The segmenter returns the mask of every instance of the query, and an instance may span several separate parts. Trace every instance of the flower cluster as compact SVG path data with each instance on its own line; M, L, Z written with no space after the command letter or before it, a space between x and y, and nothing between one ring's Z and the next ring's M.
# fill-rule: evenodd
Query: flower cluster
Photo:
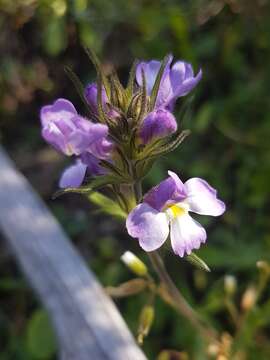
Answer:
M90 54L98 72L98 81L86 86L81 95L87 108L88 113L87 117L79 115L72 103L65 99L58 99L51 105L43 106L40 114L43 138L57 150L68 156L72 156L76 161L64 171L60 179L59 186L64 189L84 187L90 191L94 190L94 183L100 186L110 186L115 195L115 199L128 214L126 225L129 234L138 239L142 248L147 251L151 251L161 246L170 234L172 247L176 254L183 256L198 248L206 239L206 234L202 226L188 215L188 211L215 216L221 215L225 209L224 204L216 198L216 191L202 179L194 178L183 184L176 174L169 172L170 177L148 192L141 203L134 208L134 202L130 201L130 192L126 191L123 196L123 187L130 188L144 177L156 159L174 149L181 143L186 133L179 130L179 126L173 114L177 99L187 95L200 81L202 74L201 69L195 76L191 65L183 61L177 61L172 65L173 58L170 54L161 62L155 60L135 63L131 71L127 87L123 87L116 74L105 76L95 56Z

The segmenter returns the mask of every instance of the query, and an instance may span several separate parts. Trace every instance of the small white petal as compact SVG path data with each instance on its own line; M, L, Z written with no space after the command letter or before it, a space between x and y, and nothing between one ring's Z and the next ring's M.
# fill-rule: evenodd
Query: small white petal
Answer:
M176 217L175 219L171 221L171 241L172 247L175 253L181 257L183 257L186 252L189 256L193 249L198 249L202 243L206 242L206 232L204 228L195 220L187 214L180 216Z
M225 210L225 205L222 201L217 198L217 191L208 184L205 180L198 178L191 178L185 183L185 187L187 192L187 197L184 201L190 205L190 211L194 212L198 214L203 215L219 216L223 214Z

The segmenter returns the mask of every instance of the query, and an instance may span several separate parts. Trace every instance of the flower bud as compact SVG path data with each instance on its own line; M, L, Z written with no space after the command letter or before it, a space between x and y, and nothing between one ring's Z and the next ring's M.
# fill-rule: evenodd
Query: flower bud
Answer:
M173 133L177 130L177 124L175 118L172 113L166 110L162 109L157 110L152 112L147 115L144 119L140 128L139 135L143 143L146 144L156 139L165 137Z
M257 298L257 291L255 287L253 286L249 286L251 287L247 288L243 295L241 302L241 306L244 311L247 311L251 309L255 305Z
M97 85L96 83L92 83L86 86L84 94L87 101L91 109L94 113L98 113L98 90ZM102 105L104 106L108 99L104 88L102 88Z
M130 251L126 251L121 257L121 259L128 268L134 273L139 276L145 276L148 272L148 270L145 264L136 256L131 252Z
M235 277L231 275L226 275L224 278L224 289L227 295L231 296L235 293L237 286L237 281Z
M143 307L143 308L140 315L138 333L138 343L141 344L143 343L143 340L145 336L147 336L152 325L154 318L154 310L153 306L149 305L147 305Z

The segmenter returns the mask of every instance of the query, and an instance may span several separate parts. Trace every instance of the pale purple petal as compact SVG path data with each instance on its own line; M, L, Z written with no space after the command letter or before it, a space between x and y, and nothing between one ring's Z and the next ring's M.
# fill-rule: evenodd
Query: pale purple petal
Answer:
M185 183L185 187L187 192L187 197L185 202L189 204L190 211L203 215L219 216L223 214L226 208L224 202L223 202L217 198L217 191L208 184L205 180L198 178L191 178Z
M205 242L207 237L205 229L195 220L187 214L185 215L179 216L172 220L170 232L171 242L174 253L182 257L186 254L190 254L194 249L198 249L201 244Z
M143 143L145 144L153 140L167 136L173 133L177 130L177 123L173 114L166 110L162 109L158 109L148 114L142 123L139 133L139 135Z
M75 187L79 187L82 183L84 179L86 173L87 165L84 164L78 159L75 164L72 165L66 168L62 174L62 175L59 182L59 187L62 188Z
M93 155L89 153L83 153L80 157L82 161L86 166L87 164L87 173L92 176L103 175L106 173L106 169L105 169L101 166L100 165L100 160L96 157Z
M136 72L136 79L139 86L142 86L143 81L142 80L142 70L144 71L146 82L147 95L151 95L152 90L158 73L160 69L161 63L161 62L156 60L152 60L148 62L141 62L137 65ZM166 77L167 77L170 65L172 61L173 58L170 54L170 56L164 70L163 75L161 82L161 84Z
M111 157L111 153L114 148L114 146L112 142L106 139L102 139L99 141L97 141L90 146L89 151L94 155L100 159L108 159Z
M176 98L184 96L188 94L198 83L201 79L202 75L202 71L200 69L198 73L194 78L194 75L192 67L190 64L183 61L177 61L173 66L170 72L170 78L172 90L173 98Z
M41 108L40 115L42 126L46 126L49 122L64 119L69 119L73 117L77 114L77 112L75 108L71 102L66 99L62 98L58 98L52 105L48 105L44 106Z
M42 132L42 137L57 150L66 154L69 154L68 144L67 143L66 138L57 125L53 123L48 123L47 125L43 127Z
M159 212L154 209L148 205L143 203L135 207L128 216L126 221L126 225L129 235L135 238L138 238L141 247L146 251L153 251L159 248L166 240L168 236L169 232L168 220L165 213Z
M184 200L186 196L186 191L184 185L178 177L177 175L172 172L169 173L170 176L159 184L152 188L144 197L144 201L155 209L161 211L167 206L180 201Z
M186 190L184 184L178 176L177 174L169 170L168 173L168 174L174 181L176 185L178 193L183 194L185 197L186 195Z
M155 106L156 109L161 108L165 108L171 111L173 110L177 98L187 95L198 83L203 75L201 69L195 77L191 64L183 61L178 61L170 68L172 60L172 56L171 56L165 68L160 84ZM160 68L161 62L153 60L149 62L142 62L137 66L136 73L136 78L139 86L142 86L142 68L145 74L147 87L147 94L150 95L154 85L158 72Z
M143 69L144 73L146 80L146 84L147 94L150 95L155 82L156 78L157 75L161 65L160 61L153 60L149 62L143 62L139 63L136 69L136 79L140 87L143 83L142 78L142 71Z
M64 99L58 99L51 105L43 107L40 114L42 126L42 135L47 142L66 155L79 155L86 151L91 153L95 156L104 159L110 157L110 153L113 147L112 143L107 140L108 133L108 129L107 125L101 124L95 124L90 121L89 120L78 115L72 103Z

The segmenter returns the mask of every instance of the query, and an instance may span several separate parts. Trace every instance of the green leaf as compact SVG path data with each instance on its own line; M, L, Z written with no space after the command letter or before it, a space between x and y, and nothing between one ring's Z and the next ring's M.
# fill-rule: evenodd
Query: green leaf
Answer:
M94 193L89 194L88 199L96 205L98 205L101 210L108 214L118 217L122 219L126 219L127 214L125 213L117 203L106 196L102 194L97 192L92 192Z
M31 317L28 323L27 328L27 334L26 339L28 348L30 353L37 359L46 359L50 358L55 354L56 350L56 344L55 337L47 312L41 309L40 309L34 312Z
M194 265L200 269L205 271L209 272L211 271L207 264L198 256L194 253L192 252L191 254L186 256L185 259L193 265Z

